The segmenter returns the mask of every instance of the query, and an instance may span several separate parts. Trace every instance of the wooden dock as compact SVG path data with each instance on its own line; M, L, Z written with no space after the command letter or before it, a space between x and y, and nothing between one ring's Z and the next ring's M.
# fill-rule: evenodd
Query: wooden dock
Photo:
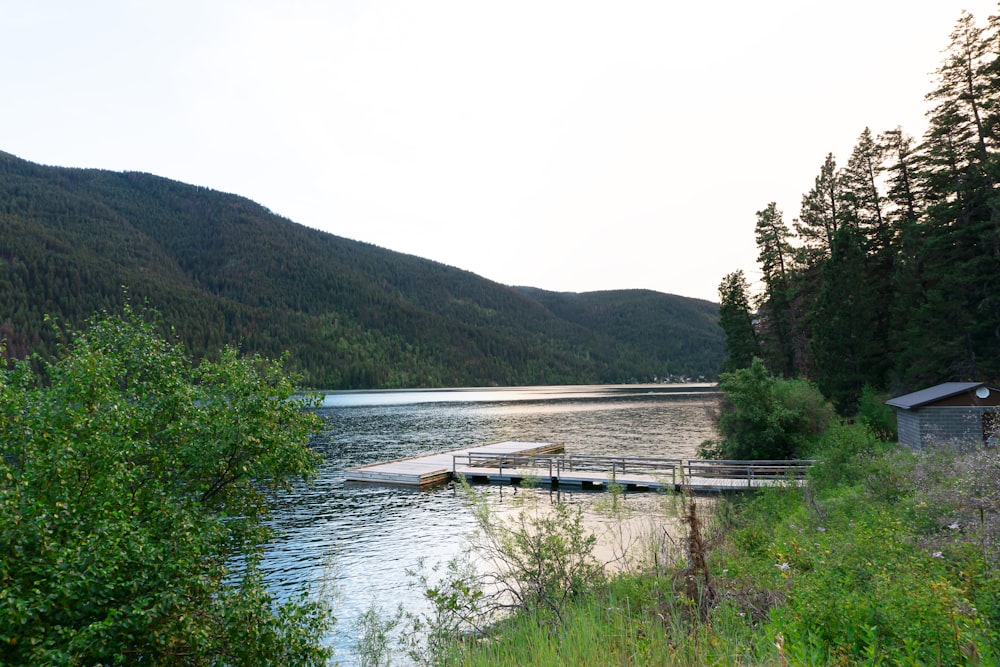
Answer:
M351 468L347 470L347 481L423 487L439 484L461 477L472 483L537 484L556 486L572 486L584 489L606 489L615 484L628 491L657 490L704 492L721 492L804 483L806 471L813 461L803 460L781 461L685 460L672 458L583 456L560 454L565 449L561 444L509 441Z
M508 441L487 445L463 448L380 463L350 468L346 469L346 482L363 482L421 487L425 487L448 482L453 476L453 457L476 452L491 452L495 455L530 457L551 455L564 451L563 444L513 441Z

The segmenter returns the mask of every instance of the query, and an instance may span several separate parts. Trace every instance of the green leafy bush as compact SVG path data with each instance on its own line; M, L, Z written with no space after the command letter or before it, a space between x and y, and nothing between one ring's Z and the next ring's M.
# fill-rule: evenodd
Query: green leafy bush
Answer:
M720 439L703 443L702 454L713 458L742 460L749 459L778 460L800 458L806 455L815 441L833 419L833 410L813 384L801 379L781 379L770 374L760 359L755 359L750 367L722 374L719 386L723 393L718 425Z
M60 359L46 364L40 378L23 362L0 376L0 664L325 664L329 653L321 644L332 618L322 603L301 598L279 603L265 588L256 565L263 541L268 538L266 492L288 488L293 480L311 474L317 456L304 445L316 423L277 364L225 351L218 360L193 367L181 350L158 337L129 307L122 316L97 320L71 340Z

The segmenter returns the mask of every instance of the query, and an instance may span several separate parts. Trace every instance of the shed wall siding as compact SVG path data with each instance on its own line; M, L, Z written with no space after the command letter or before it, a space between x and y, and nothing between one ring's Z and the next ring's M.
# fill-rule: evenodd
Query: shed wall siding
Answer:
M919 423L916 444L906 443L912 446L920 447L933 443L977 445L982 443L982 414L988 410L993 410L997 408L969 407L928 407L912 411ZM901 434L899 442L903 442Z
M900 410L896 410L897 418L898 442L903 445L918 449L921 447L921 425L919 412Z

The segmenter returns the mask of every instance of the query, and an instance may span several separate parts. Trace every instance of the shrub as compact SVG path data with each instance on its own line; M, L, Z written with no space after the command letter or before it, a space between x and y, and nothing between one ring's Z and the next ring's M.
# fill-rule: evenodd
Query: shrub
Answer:
M582 508L572 508L560 501L540 508L537 501L519 510L516 515L505 520L498 519L486 500L469 491L473 499L478 532L474 540L474 549L492 567L495 577L489 585L498 592L498 599L519 609L551 615L556 622L562 622L564 609L574 597L584 593L603 580L603 569L592 554L597 538L584 527Z
M868 426L838 424L829 428L817 442L813 452L816 462L808 472L812 487L817 493L843 486L859 486L872 499L890 502L909 495L913 490L912 470L915 460L910 452L879 439Z
M240 358L233 349L194 368L180 349L157 337L128 307L123 315L94 321L86 332L76 334L61 358L45 364L40 378L23 362L0 376L0 664L325 664L328 654L321 641L332 622L325 605L302 598L279 604L265 588L256 565L262 544L268 537L266 491L288 488L293 479L311 474L316 457L304 444L315 423L277 363Z
M755 359L751 367L722 374L719 385L724 394L720 409L718 425L720 440L706 442L702 447L702 454L713 458L730 459L791 459L805 457L814 442L832 420L834 411L813 384L801 379L788 380L775 377L768 372L761 360Z
M896 416L893 408L884 402L891 396L883 392L879 392L869 385L864 385L859 402L857 418L858 423L865 425L881 440L890 441L896 441L898 437Z

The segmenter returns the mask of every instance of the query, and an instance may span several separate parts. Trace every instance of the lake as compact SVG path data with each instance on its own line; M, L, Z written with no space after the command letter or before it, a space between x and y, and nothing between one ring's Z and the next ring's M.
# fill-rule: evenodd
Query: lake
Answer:
M450 486L425 490L346 483L344 471L349 467L467 446L514 440L564 443L567 453L695 458L700 442L715 435L712 416L719 400L715 385L687 384L679 385L630 385L391 391L349 391L328 393L318 411L326 427L311 443L324 456L316 482L278 500L272 521L279 534L267 551L263 565L269 585L281 595L297 591L305 583L334 594L337 623L334 639L339 664L350 665L355 621L374 601L389 613L400 603L415 610L421 603L421 592L411 587L408 574L424 560L427 565L442 564L460 552L474 523L461 494ZM510 487L481 487L498 506L509 503L515 491ZM595 493L577 492L559 497L594 498Z

